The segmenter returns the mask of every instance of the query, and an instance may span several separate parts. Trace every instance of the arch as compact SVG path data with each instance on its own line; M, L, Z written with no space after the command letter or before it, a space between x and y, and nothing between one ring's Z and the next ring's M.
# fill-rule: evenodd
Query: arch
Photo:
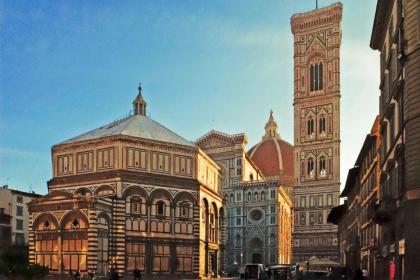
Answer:
M99 215L98 213L97 220L99 224L104 224L105 226L105 224L109 226L111 223L111 219L107 212L101 212ZM102 223L102 221L103 220L107 223Z
M265 199L265 191L262 191L261 194L261 200L264 201Z
M130 196L133 195L141 196L142 197L146 199L147 202L148 198L149 198L147 192L143 187L136 185L130 185L130 186L126 188L123 192L123 198L126 199Z
M171 204L172 200L172 195L167 190L160 188L153 190L150 194L150 202L152 203L157 200L165 199L169 201Z
M89 194L92 195L92 191L89 188L85 187L81 187L77 189L76 189L74 193L76 194L85 195Z
M173 202L174 206L179 202L181 202L183 200L188 200L193 203L194 207L195 206L197 205L197 201L195 197L191 193L183 191L181 192L180 192L174 197Z
M55 227L55 229L56 231L59 227L59 222L56 216L55 217L52 213L46 212L37 216L33 222L32 226L33 230L36 230L40 224L46 222L44 221L48 221L50 224L53 223Z
M109 185L102 185L98 187L97 187L94 193L95 195L99 195L108 196L112 194L115 194L115 191L113 187Z
M83 212L76 210L71 210L67 212L66 212L61 219L60 224L60 228L63 229L64 229L65 224L68 220L80 218L84 223L84 228L88 228L89 226L89 222L87 216ZM81 225L83 225L82 223Z

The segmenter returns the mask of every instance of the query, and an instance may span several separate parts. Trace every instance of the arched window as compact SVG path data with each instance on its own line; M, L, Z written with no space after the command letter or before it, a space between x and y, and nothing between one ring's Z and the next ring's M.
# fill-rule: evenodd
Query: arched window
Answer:
M311 118L310 117L307 121L307 133L308 135L312 135L314 132L314 120Z
M255 192L254 195L254 200L257 201L258 199L258 192Z
M324 134L326 131L326 118L322 116L319 120L319 132L320 134Z
M236 236L236 247L241 247L241 237L238 233Z
M326 161L324 156L322 156L321 158L320 156L319 163L319 168L320 176L323 177L326 175Z
M269 243L271 246L275 245L275 237L274 233L271 233L269 241Z
M156 215L164 216L165 214L165 203L162 201L158 201L156 204Z
M313 177L314 169L314 163L312 158L309 158L307 161L307 174L309 177Z
M232 192L230 195L230 202L234 202L234 196Z
M310 69L310 90L311 92L314 91L322 90L323 88L323 66L322 62L318 62L320 63L311 64Z
M185 202L181 202L183 203L180 203L179 209L180 213L180 217L187 218L189 217L189 211L190 207L189 203Z
M130 199L131 213L134 214L140 214L141 212L141 199L138 197L134 197Z
M263 190L261 193L261 200L264 201L265 199L265 193Z
M251 196L251 192L248 192L248 201L251 201L252 200Z

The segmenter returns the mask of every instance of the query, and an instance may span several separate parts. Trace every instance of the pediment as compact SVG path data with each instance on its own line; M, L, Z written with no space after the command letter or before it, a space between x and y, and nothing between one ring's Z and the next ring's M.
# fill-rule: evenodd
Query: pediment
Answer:
M233 145L232 141L228 141L231 139L210 138L209 138L199 144L200 148L205 149L218 148L225 147Z
M52 191L48 194L42 197L42 200L45 201L56 201L63 200L72 199L74 195L71 193L64 191L59 190L55 190L53 191Z

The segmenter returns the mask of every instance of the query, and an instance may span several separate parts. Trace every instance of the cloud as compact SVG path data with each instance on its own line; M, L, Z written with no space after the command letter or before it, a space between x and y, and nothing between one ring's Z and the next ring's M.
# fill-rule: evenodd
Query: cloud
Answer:
M0 156L3 157L7 156L10 157L14 157L23 158L21 157L30 158L42 158L42 156L36 153L30 151L19 149L12 148L6 147L0 147Z

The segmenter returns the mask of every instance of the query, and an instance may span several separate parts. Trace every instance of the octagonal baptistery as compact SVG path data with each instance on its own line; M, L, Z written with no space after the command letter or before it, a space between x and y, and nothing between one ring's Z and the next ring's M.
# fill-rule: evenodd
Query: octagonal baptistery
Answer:
M139 88L139 93L133 103L134 114L58 144L52 147L53 178L48 182L49 193L44 197L34 200L29 204L30 220L29 261L33 263L49 266L53 274L63 274L78 271L83 275L92 272L104 276L112 272L131 275L137 267L148 278L166 279L197 279L220 273L220 226L223 213L219 182L219 167L198 147L146 116L146 103Z
M274 119L272 110L270 113L269 119L265 126L265 134L260 142L253 146L247 153L251 159L260 169L266 178L279 178L282 186L293 187L294 168L293 159L293 145L292 145L286 141L282 140L277 130L278 128L277 124ZM287 188L287 192L289 193L289 188Z

